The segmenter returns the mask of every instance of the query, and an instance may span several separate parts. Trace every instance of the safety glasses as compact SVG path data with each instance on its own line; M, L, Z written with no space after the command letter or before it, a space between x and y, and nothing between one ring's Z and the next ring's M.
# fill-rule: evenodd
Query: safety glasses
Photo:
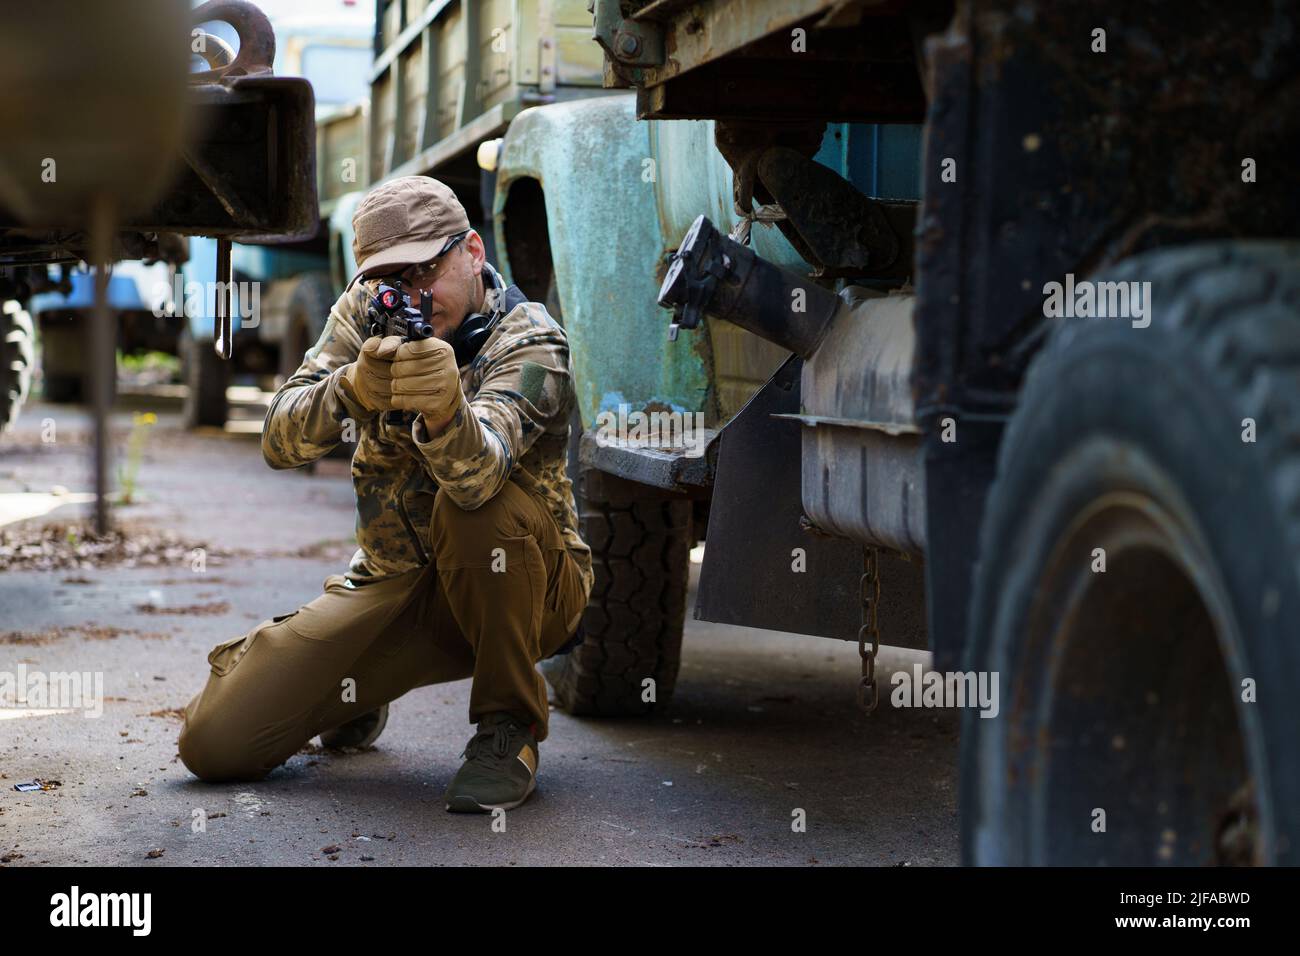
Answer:
M424 263L413 265L404 270L401 274L405 280L415 287L428 288L440 277L440 265L447 254L459 243L467 237L468 233L466 232L449 238L438 254L432 259Z

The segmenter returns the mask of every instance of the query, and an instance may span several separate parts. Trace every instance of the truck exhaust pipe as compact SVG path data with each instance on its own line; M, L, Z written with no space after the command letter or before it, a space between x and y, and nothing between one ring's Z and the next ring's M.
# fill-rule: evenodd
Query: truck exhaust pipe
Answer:
M659 305L674 310L674 320L669 329L669 339L675 340L679 328L695 329L705 314L727 320L808 360L821 343L841 302L839 297L808 279L763 260L756 253L721 233L703 214L694 221L674 255L658 296Z
M851 285L839 296L768 262L721 233L703 216L696 219L673 259L660 292L659 304L675 309L670 339L679 327L696 328L704 314L729 321L801 356L799 412L771 415L801 425L801 505L809 524L825 533L906 554L923 555L926 549L924 459L911 385L915 357L914 294L909 291L881 292ZM725 442L719 468L728 467Z

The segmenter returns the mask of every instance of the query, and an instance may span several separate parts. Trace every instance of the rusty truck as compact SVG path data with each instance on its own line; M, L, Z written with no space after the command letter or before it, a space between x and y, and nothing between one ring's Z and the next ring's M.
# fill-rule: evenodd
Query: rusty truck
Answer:
M263 12L243 0L212 0L193 9L183 0L139 0L130 4L83 4L68 0L47 0L10 19L0 37L0 120L7 132L7 145L0 159L0 301L4 301L0 371L1 422L11 420L30 382L32 328L24 306L39 292L73 290L65 267L86 261L96 268L94 318L77 338L60 338L56 346L85 355L97 428L96 478L98 530L107 530L106 416L113 389L114 335L110 322L108 264L134 259L178 265L185 260L185 235L217 238L215 346L228 356L231 344L230 251L231 241L288 242L307 240L317 232L313 92L307 80L272 75L276 36ZM199 27L216 20L230 24L238 38L237 49Z
M1300 186L1300 11L1297 4L1133 3L949 0L593 0L590 6L607 87L629 89L652 144L623 160L659 160L644 203L626 210L630 231L680 227L656 253L614 261L625 295L564 315L585 400L578 463L615 501L592 546L614 546L608 558L680 580L688 540L705 540L696 615L707 620L824 635L858 644L857 696L865 709L892 705L876 652L912 632L916 576L888 579L888 562L920 574L923 638L940 679L1000 676L997 713L963 710L960 750L960 828L963 859L974 864L1114 864L1296 863L1300 858L1300 641L1299 441ZM679 638L665 602L623 603L617 630L561 669L556 685L597 710L603 686L637 687L664 662L643 621L659 620L660 649ZM605 395L642 410L702 411L711 430L705 453L600 440L595 419ZM621 227L584 217L582 204L551 217L547 238L560 281L604 291L593 257L560 259L578 231L608 238ZM611 340L600 326L610 308L639 310L649 283L664 311L629 337ZM900 162L916 172L914 193L885 185ZM726 159L722 201L702 185L717 175L714 152ZM795 263L771 254L774 232L799 253ZM512 193L497 189L508 243Z

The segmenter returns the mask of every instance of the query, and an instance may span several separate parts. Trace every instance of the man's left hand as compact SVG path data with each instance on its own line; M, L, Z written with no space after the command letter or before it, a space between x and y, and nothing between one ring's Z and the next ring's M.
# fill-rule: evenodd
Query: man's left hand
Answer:
M397 409L416 412L424 417L426 428L432 432L438 430L453 418L457 409L464 401L454 350L449 342L435 337L403 343L399 346L392 360L392 406Z

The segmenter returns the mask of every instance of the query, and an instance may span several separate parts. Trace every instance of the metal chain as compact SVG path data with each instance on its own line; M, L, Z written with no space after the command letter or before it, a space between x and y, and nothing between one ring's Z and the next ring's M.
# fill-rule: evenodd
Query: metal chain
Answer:
M880 597L879 550L867 547L863 551L863 573L860 578L859 590L861 607L861 624L858 634L858 648L861 660L862 673L857 692L857 706L867 714L873 713L878 704L879 688L875 678L875 666L879 648L879 633L878 610ZM869 638L871 648L866 647Z

